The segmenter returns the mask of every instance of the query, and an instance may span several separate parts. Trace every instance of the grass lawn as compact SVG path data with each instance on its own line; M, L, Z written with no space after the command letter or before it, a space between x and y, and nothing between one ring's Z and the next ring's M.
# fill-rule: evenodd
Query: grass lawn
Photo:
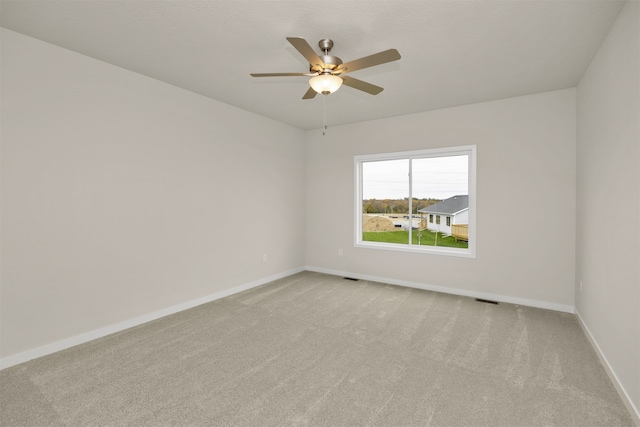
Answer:
M408 233L405 229L401 231L377 232L363 232L363 240L366 241L382 242L404 244L408 244ZM443 237L443 233L437 233L437 246L463 248L468 248L468 242L461 241L457 241L452 237ZM435 246L436 233L428 230L423 230L420 240L420 245ZM412 230L412 244L417 245L419 240L418 235L418 230Z

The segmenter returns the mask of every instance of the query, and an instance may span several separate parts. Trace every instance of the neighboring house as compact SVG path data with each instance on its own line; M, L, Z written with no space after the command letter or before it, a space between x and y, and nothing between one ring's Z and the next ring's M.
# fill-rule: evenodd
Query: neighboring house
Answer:
M442 232L442 233L466 240L468 235L469 199L469 195L457 195L417 211L424 216L424 226L430 230ZM452 234L452 225L459 225L455 227Z

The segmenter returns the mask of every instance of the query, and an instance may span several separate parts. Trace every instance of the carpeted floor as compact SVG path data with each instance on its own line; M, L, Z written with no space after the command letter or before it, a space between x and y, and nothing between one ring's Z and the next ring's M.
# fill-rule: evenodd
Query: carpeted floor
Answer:
M61 352L0 371L0 425L5 426L166 426L307 426L632 426L633 422L573 315L507 304L493 305L467 298L364 281L356 282L318 273L305 272Z

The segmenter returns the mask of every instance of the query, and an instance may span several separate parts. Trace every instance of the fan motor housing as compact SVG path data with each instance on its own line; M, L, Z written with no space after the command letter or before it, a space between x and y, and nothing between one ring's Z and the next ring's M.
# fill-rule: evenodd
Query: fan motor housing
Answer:
M325 65L325 69L318 65L313 65L309 68L311 72L322 72L326 70L333 70L343 63L343 62L339 57L327 55L320 55L319 57Z
M310 64L310 71L323 73L330 72L334 70L344 62L341 59L337 57L329 55L334 43L331 39L321 39L318 43L319 47L325 55L319 55L320 60L321 59L325 66L324 68L318 65Z

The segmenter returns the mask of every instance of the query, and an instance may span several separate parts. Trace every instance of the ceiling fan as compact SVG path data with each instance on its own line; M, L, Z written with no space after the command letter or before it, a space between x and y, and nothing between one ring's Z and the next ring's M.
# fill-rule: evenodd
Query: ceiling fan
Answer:
M321 39L318 44L323 53L320 57L302 37L286 37L289 42L309 63L309 73L250 73L254 77L301 76L312 77L309 82L311 87L307 91L302 99L312 99L319 93L326 95L335 92L343 84L376 96L383 88L355 78L343 75L354 71L394 61L398 60L402 57L396 49L390 49L345 63L338 57L329 55L334 43L331 39Z

